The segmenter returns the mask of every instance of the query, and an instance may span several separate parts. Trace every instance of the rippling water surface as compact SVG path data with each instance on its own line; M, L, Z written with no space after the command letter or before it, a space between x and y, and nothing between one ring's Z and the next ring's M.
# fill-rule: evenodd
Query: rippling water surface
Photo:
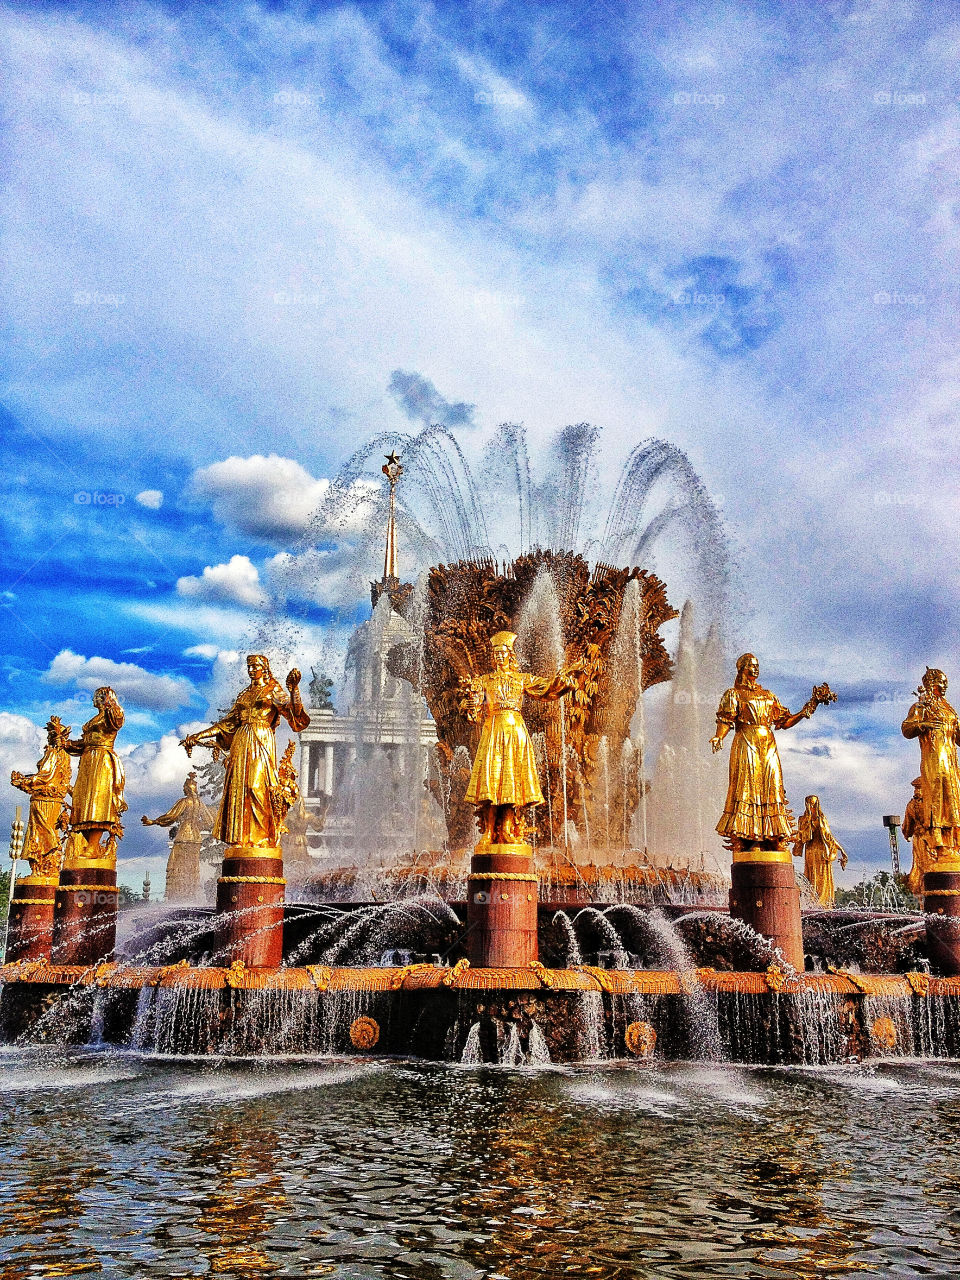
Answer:
M822 1070L746 1070L688 1065L521 1071L335 1061L261 1064L161 1061L119 1056L0 1051L0 1280L50 1276L330 1276L338 1280L574 1277L680 1277L915 1276L960 1274L960 1065L907 1063Z

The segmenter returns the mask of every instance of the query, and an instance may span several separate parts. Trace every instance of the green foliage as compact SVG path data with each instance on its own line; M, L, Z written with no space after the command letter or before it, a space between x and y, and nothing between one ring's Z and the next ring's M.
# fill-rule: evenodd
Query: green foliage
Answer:
M136 892L124 884L119 884L117 889L118 895L118 908L122 909L130 906L142 905L143 900L142 895Z
M9 900L10 874L9 870L0 874L0 921L5 920L7 915Z
M922 910L922 905L907 889L905 875L896 877L889 871L879 871L872 877L862 881L851 888L836 888L835 905L839 908L912 912Z

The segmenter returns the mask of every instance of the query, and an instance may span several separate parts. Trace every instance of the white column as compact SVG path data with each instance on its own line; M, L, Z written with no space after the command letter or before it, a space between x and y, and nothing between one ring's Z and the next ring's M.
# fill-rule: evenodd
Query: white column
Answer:
M324 793L328 796L333 797L334 779L334 744L329 742L324 745Z

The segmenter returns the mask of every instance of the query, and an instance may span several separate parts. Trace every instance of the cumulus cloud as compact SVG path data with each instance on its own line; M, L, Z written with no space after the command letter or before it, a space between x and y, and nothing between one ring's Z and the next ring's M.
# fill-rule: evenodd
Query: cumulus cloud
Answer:
M127 701L157 711L170 711L189 703L194 689L187 680L154 674L133 663L121 663L98 656L86 657L64 648L55 657L42 677L45 683L56 685L71 685L77 688L91 691L102 686L109 686L113 688L121 702Z
M267 596L260 584L259 572L248 556L236 554L227 563L204 567L201 576L185 576L178 579L176 588L178 595L200 601L230 603L252 608L262 608L267 602Z
M299 462L275 454L244 457L232 456L197 470L192 478L191 494L210 503L217 518L223 523L250 535L270 541L286 542L300 537L305 531L312 515L323 500L329 488L329 480L314 479Z
M144 507L149 509L158 510L162 505L164 496L162 491L153 489L148 489L137 494L135 499L137 503Z
M10 771L14 769L24 773L30 773L42 754L46 739L43 729L24 716L4 711L0 713L0 780L8 783ZM23 792L10 792L11 798L25 806L30 802Z

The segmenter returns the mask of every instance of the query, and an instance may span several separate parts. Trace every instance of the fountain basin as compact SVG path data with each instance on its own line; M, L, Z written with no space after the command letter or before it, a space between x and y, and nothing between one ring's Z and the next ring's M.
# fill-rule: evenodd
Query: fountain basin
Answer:
M310 966L269 969L102 964L85 969L24 961L0 968L0 1035L6 1042L84 1044L169 1054L253 1055L340 1054L519 1064L607 1059L697 1058L746 1062L822 1064L880 1057L960 1057L960 978L935 978L925 973L866 975L846 972L798 975L773 965L767 972L619 970L592 967L492 969L421 964L392 968Z

